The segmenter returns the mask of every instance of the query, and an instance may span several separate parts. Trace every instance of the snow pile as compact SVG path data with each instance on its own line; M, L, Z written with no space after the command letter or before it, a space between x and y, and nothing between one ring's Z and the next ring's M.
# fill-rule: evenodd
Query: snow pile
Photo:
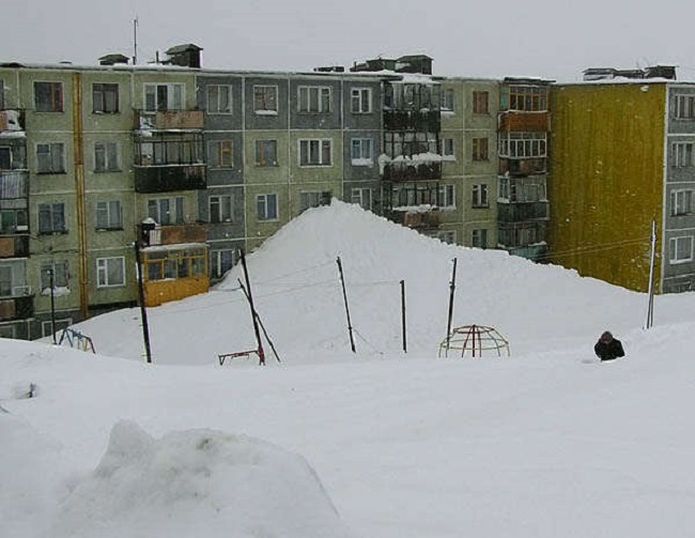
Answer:
M303 458L257 440L209 430L193 430L167 434L162 439L154 439L133 422L120 422L112 429L108 449L94 472L80 482L64 504L51 534L55 538L99 537L104 538L167 536L193 537L200 536L235 538L259 537L306 538L345 538L348 534L316 475Z
M401 350L400 279L406 281L409 352L432 357L445 336L452 258L458 258L457 287L454 326L477 324L493 326L510 339L513 356L533 351L545 351L593 341L607 328L619 334L641 327L647 302L644 296L589 278L580 278L575 272L551 265L539 265L501 251L473 249L444 244L351 205L335 201L330 206L311 209L289 223L247 258L258 312L285 363L334 361L350 355L343 300L335 258L341 255L358 352L365 355L387 354ZM156 363L189 364L214 364L218 354L255 348L248 306L236 280L243 277L238 265L215 291L149 310L152 347ZM142 360L143 352L139 310L130 309L99 316L79 325L79 331L92 337L100 353ZM695 304L687 295L657 297L656 312L657 324L681 320L677 304L695 316Z

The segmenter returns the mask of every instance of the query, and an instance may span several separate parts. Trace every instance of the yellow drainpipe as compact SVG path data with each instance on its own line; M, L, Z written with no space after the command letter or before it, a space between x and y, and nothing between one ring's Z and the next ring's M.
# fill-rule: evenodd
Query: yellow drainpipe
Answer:
M84 318L88 317L89 296L88 275L86 218L85 199L84 148L82 104L82 77L80 73L73 73L73 137L76 205L78 232L80 307L81 314Z

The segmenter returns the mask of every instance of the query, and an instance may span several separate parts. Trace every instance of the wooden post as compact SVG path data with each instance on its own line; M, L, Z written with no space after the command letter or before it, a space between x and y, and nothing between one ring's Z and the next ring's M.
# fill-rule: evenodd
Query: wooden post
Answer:
M406 315L406 306L405 285L405 281L401 279L400 283L401 297L401 310L402 332L402 344L404 353L407 353L407 338Z
M52 338L54 346L57 344L56 335L55 307L54 284L54 269L52 265L48 270L49 275L50 293L51 322Z
M657 227L656 222L654 219L652 223L651 242L651 246L650 267L648 287L648 305L645 323L645 329L649 329L653 327L654 304L654 283L655 269L656 255Z
M253 326L258 348L259 360L259 365L265 365L265 357L256 314L247 266L244 250L240 248L240 258L245 277L246 287L246 292L248 295L248 299L250 306Z
M340 256L338 256L336 261L338 266L340 279L341 281L343 296L346 313L348 330L352 352L356 353L355 343L354 340L348 301L345 284L343 271L342 264Z
M264 336L269 344L278 363L282 362L281 361L274 345L267 332L258 312L254 312ZM237 279L238 283L246 298L250 305L250 297L244 285L239 278Z
M138 285L139 301L140 305L143 335L147 363L151 365L152 361L149 330L145 300L142 263L141 261L140 244L138 239L134 244Z
M454 299L456 283L457 258L453 258L453 266L452 275L450 283L450 292L448 312L448 318L446 338L446 351L448 355L450 341L450 337L454 305Z

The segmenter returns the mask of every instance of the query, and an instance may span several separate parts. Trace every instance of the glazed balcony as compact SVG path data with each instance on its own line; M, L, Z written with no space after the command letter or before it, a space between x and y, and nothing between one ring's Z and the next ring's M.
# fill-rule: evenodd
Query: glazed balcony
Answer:
M390 219L397 223L410 228L420 230L431 230L439 228L441 221L441 214L439 210L434 208L429 210L417 211L408 210L404 211L392 210Z
M180 225L172 225L158 226L151 230L143 231L143 239L145 247L201 243L206 243L208 236L207 226L200 224L184 224Z
M498 120L498 130L509 132L547 132L551 131L550 114L548 111L505 111L499 113Z
M525 176L541 174L545 174L547 170L547 160L545 157L525 158L515 158L499 157L499 171L500 175L521 176Z
M17 296L6 298L0 298L0 321L5 322L30 318L34 315L33 297L28 287L22 287L12 291Z
M156 111L135 110L135 124L134 129L137 131L165 131L169 130L178 131L185 131L202 130L204 127L204 115L203 111L197 110L168 110Z
M202 190L207 188L207 164L183 164L181 165L169 165L135 166L135 191L139 193L153 193L192 190Z
M16 236L0 236L0 259L15 258L24 258L29 257L29 235L18 235Z
M392 161L385 164L383 170L382 179L386 181L398 182L428 180L439 180L442 176L442 165L441 161L402 160L404 161Z
M545 220L549 219L549 203L541 200L536 202L520 202L508 203L498 202L498 222L515 223L536 220Z
M389 131L400 131L437 132L441 131L441 114L439 110L427 110L423 111L409 110L384 110L383 114L384 126L384 130Z
M0 132L5 136L12 136L12 133L17 133L18 136L24 136L22 134L25 130L25 111L22 109L4 109L0 111Z

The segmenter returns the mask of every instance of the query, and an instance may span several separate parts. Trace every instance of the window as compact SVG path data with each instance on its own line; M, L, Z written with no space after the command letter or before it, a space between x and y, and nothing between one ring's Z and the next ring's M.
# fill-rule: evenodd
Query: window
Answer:
M9 297L13 295L13 269L12 265L0 265L0 297Z
M351 191L351 202L355 204L359 204L363 209L370 210L372 209L372 189L366 188L353 188Z
M472 246L478 248L487 248L487 229L474 229L472 232Z
M693 236L683 236L679 237L671 238L669 244L670 245L669 252L669 259L671 264L678 264L688 262L693 260Z
M256 140L256 166L263 167L273 167L278 166L277 151L277 140Z
M184 84L145 84L145 112L168 111L172 111L183 110L184 106Z
M509 110L542 111L547 110L547 89L543 87L521 86L510 86L510 95Z
M47 143L45 144L37 144L36 148L38 169L38 174L54 174L65 173L64 152L64 143Z
M56 334L59 334L63 330L71 326L73 322L71 318L64 318L62 319L56 319L55 324ZM42 329L42 337L48 337L53 335L52 331L53 329L51 321L42 321L41 325Z
M299 162L300 166L331 166L332 148L331 140L321 139L314 139L310 140L299 140L300 150L300 158Z
M135 164L141 166L195 164L201 164L205 162L203 140L201 134L180 134L158 135L146 138L136 144Z
M673 160L672 165L677 168L692 167L693 165L693 143L685 142L675 143L672 146L672 158Z
M166 279L178 279L207 276L208 272L207 263L207 250L204 248L192 246L184 249L154 252L146 252L144 262L145 269L144 272L146 280L151 281Z
M209 158L208 165L212 168L231 168L233 165L233 142L230 140L217 140L209 142Z
M366 138L361 138L357 139L352 139L351 148L351 162L353 166L370 166L373 162L373 143L372 139Z
M125 284L125 259L122 255L121 257L97 258L97 288L124 286Z
M94 147L95 153L94 172L111 172L120 170L118 155L118 144L114 142L96 142Z
M455 153L454 138L445 138L443 142L443 157L447 158L447 160L455 160Z
M96 228L104 230L119 230L123 229L122 211L121 202L118 200L113 200L111 201L107 201L97 202L96 207Z
M28 232L28 218L26 209L9 209L5 210L0 210L0 234L13 234L21 232Z
M177 197L172 199L166 198L154 199L148 200L148 217L153 218L159 225L167 225L182 224L184 221L184 197Z
M372 112L372 90L368 88L353 88L351 91L351 112L357 114L366 114Z
M675 95L675 106L674 115L676 119L695 119L695 95Z
M265 194L257 195L256 199L257 205L257 219L261 221L277 220L278 218L277 194Z
M95 83L92 86L93 113L114 114L119 112L119 88L118 84L100 84Z
M40 286L42 293L50 293L51 286L50 281L51 277L50 272L53 271L53 278L54 290L58 288L69 288L69 273L67 260L58 261L41 263Z
M472 195L472 208L485 208L489 207L488 194L488 188L487 184L477 184L473 186Z
M0 170L10 170L12 167L12 155L11 148L3 145L0 149Z
M207 110L209 114L232 114L232 85L207 85Z
M3 325L1 326L0 327L0 338L7 338L11 339L16 338L16 334L15 327L14 325Z
M224 250L213 250L211 253L211 277L217 279L223 277L225 273L233 267L235 262L235 251L232 249L226 249Z
M473 138L472 141L472 161L486 161L489 159L488 150L488 138Z
M455 193L455 185L444 185L439 187L438 195L438 199L437 206L444 208L453 208L456 206Z
M254 110L256 114L267 114L276 115L278 110L278 86L254 86Z
M499 151L500 157L523 158L538 157L536 158L546 157L546 133L520 132L503 133L499 137Z
M39 234L62 233L67 232L64 203L53 203L51 204L39 204Z
M676 216L688 215L692 213L692 209L693 191L688 189L681 190L672 190L670 195L671 215Z
M445 111L454 111L454 101L455 93L453 89L444 89L442 96L442 104L441 109Z
M444 231L439 231L436 236L439 240L445 243L450 244L456 244L456 230L446 230Z
M298 89L298 111L308 113L331 112L331 87L314 87L300 86Z
M329 205L331 200L331 191L313 191L311 192L300 192L300 212L313 207L317 207L323 205Z
M234 221L233 212L233 197L230 195L223 195L219 196L210 196L209 201L210 223L230 223Z
M473 114L489 114L489 93L486 91L473 91Z
M35 110L38 112L63 112L63 87L61 82L34 82L34 92Z

